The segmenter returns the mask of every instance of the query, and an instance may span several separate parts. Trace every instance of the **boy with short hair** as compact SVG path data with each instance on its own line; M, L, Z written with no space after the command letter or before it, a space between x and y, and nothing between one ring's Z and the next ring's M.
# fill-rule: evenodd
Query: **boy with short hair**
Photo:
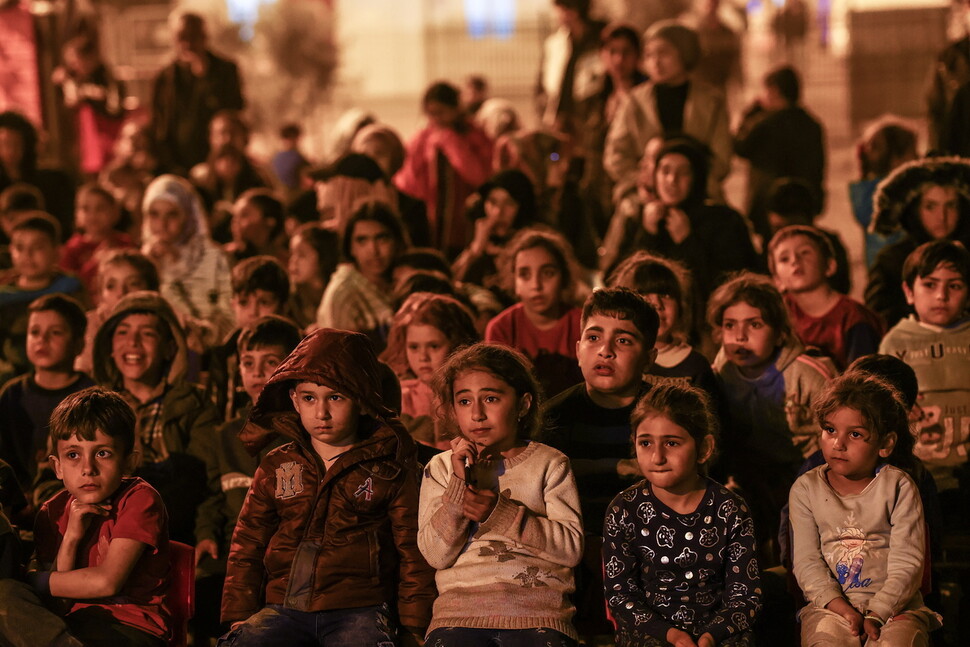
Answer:
M970 417L970 375L968 357L970 345L970 319L967 312L970 275L970 254L962 244L952 241L940 240L919 245L907 258L903 267L903 291L915 314L895 325L884 337L878 352L897 356L913 368L918 380L923 414L914 453L927 465L934 477L947 511L964 514L968 509L965 488L969 487L964 473L967 465L968 421ZM945 505L952 497L957 505ZM965 489L961 497L958 488Z
M776 285L782 293L796 334L803 344L823 350L842 370L858 357L876 352L883 330L881 319L866 307L833 288L831 282L836 270L836 260L830 243L824 233L811 226L793 225L779 230L768 245L768 263Z
M125 645L136 647L163 647L169 636L169 617L163 601L168 588L170 563L166 510L157 492L142 479L127 477L139 458L135 440L135 416L122 397L97 386L70 395L55 410L51 418L51 461L58 476L63 480L66 489L43 505L35 525L35 569L28 576L29 586L12 580L0 581L0 600L5 611L0 616L0 642L17 646L54 645L98 647ZM67 612L54 611L51 597L65 599Z
M223 641L238 647L285 641L293 647L321 644L315 636L326 635L326 644L395 644L395 619L419 642L429 624L435 591L433 573L416 546L419 467L413 440L380 398L380 369L370 342L363 334L324 328L306 337L267 381L241 434L274 432L291 441L269 453L259 464L233 534L222 606L222 619L234 627Z
M7 381L0 394L0 454L11 466L24 493L31 493L39 464L46 463L49 422L51 413L62 400L71 394L95 384L86 374L74 370L73 366L76 358L83 348L87 319L81 304L72 298L61 294L49 294L34 300L28 307L26 352L33 371Z

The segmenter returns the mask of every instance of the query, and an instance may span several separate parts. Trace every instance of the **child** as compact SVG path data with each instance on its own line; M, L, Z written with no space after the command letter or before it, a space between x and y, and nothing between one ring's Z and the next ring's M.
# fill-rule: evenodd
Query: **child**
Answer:
M808 604L800 612L802 645L860 644L897 645L928 644L927 631L940 625L938 617L923 605L919 589L923 569L925 536L922 505L914 482L901 470L886 463L895 450L896 442L910 435L907 412L894 388L875 376L851 372L829 383L813 405L820 431L819 441L826 463L801 476L790 489L790 509L793 538L794 574Z
M96 301L97 289L97 273L99 262L108 251L114 248L127 248L135 246L128 235L116 229L121 216L120 208L114 196L102 186L94 183L84 184L78 191L75 202L75 221L76 231L66 243L61 253L60 264L61 269L76 274L81 280L86 290Z
M291 238L289 245L290 252L287 267L291 285L291 290L286 311L288 316L303 329L309 332L311 324L315 327L317 309L321 301L325 288L339 261L340 251L340 240L338 235L317 223L308 223L299 227Z
M794 331L803 344L819 348L840 368L844 368L859 357L876 352L884 327L876 314L834 288L830 282L836 270L836 261L833 249L827 237L816 228L800 225L784 227L772 237L768 247L769 266L777 287L782 293L791 318Z
M84 342L87 323L83 308L75 299L59 294L51 294L40 297L31 303L28 309L26 352L33 371L6 382L0 394L0 454L13 468L23 492L30 494L39 463L46 463L49 420L51 413L64 397L95 384L88 376L74 370L73 365Z
M721 346L713 365L724 409L725 428L733 432L724 442L726 468L748 495L761 545L774 550L770 545L788 489L802 460L818 448L817 434L813 430L809 409L811 400L836 373L828 359L808 356L793 332L782 297L769 278L742 272L716 289L708 305L707 320Z
M310 166L309 162L302 154L299 149L299 143L302 133L301 127L295 123L286 123L279 131L280 148L271 158L270 167L276 179L291 197L298 193L301 188L300 178L303 170Z
M676 383L657 385L640 400L631 418L636 460L645 479L616 496L605 518L603 556L607 602L617 625L618 647L673 645L679 647L705 647L752 644L751 630L761 606L760 572L756 552L753 523L745 501L704 475L715 451L717 424L709 399L700 389Z
M161 495L170 516L170 533L173 539L192 544L196 508L207 496L206 462L212 458L212 437L218 421L214 408L208 404L201 389L185 380L188 361L188 351L184 333L171 307L157 292L134 292L119 300L97 332L94 343L93 377L99 385L116 390L135 411L137 422L137 446L141 459L137 474L150 483Z
M381 355L381 360L390 366L400 379L402 395L401 418L414 439L424 445L443 450L450 448L450 439L443 436L439 427L433 423L433 392L431 386L433 376L451 353L460 347L469 345L479 340L472 313L463 305L451 297L419 291L409 297L398 311L390 329L388 347Z
M35 525L35 566L28 578L34 591L12 580L3 580L0 596L4 610L0 624L0 635L6 645L61 645L163 647L169 636L169 617L164 603L169 584L170 560L166 510L157 492L142 479L127 477L138 460L134 414L126 402L116 394L94 386L69 396L55 410L51 418L52 461L58 477L64 481L65 490L43 505ZM49 595L66 604L58 609Z
M418 473L414 443L381 399L378 362L365 335L333 329L320 329L306 337L266 382L242 434L273 431L290 441L268 454L257 469L234 531L222 604L222 619L234 627L219 643L236 647L285 642L293 647L322 644L315 635L326 635L326 645L394 643L395 617L409 633L420 637L428 625L434 592L433 573L416 548Z
M473 647L502 644L560 647L575 645L577 636L570 621L574 608L568 597L573 590L573 567L581 560L583 540L578 495L568 458L544 444L525 440L541 426L540 391L527 359L517 351L493 344L479 343L454 353L435 376L434 388L444 423L460 433L452 442L452 450L435 456L427 467L422 485L418 541L421 551L436 570L438 596L426 644L442 647Z
M554 231L535 229L523 229L509 242L502 260L504 289L514 293L519 303L508 308L490 321L485 331L485 341L505 344L526 354L535 365L536 374L546 394L554 396L582 379L576 363L576 345L580 337L580 309L569 303L575 290L575 269L577 265L568 244Z
M968 424L970 418L970 381L967 370L967 349L970 342L970 319L967 315L970 256L965 247L955 242L943 240L920 245L907 258L903 268L903 290L916 315L901 321L888 332L880 345L879 352L899 356L916 371L921 394L920 405L923 412L915 450L933 474L946 509L957 519L965 515L968 509L965 491L967 484L960 479L967 463Z
M615 287L625 287L640 293L658 313L660 324L657 336L657 357L647 370L648 380L653 384L665 381L677 381L702 388L711 398L716 398L716 386L714 376L708 360L688 344L694 332L692 324L694 302L692 296L689 272L678 262L640 251L635 253L619 265L610 280L610 284Z
M244 259L257 255L270 255L285 263L287 251L281 241L284 225L284 205L269 189L255 188L243 192L233 205L231 226L232 242L225 245L224 249L233 265Z

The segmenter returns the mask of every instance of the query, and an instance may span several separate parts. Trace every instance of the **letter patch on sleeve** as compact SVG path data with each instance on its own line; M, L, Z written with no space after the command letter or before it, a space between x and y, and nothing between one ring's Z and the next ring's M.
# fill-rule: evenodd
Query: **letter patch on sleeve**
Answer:
M356 490L354 495L356 499L364 495L365 501L371 501L373 494L373 477L369 476Z
M286 499L291 498L303 492L304 488L302 478L303 466L296 462L291 461L281 464L276 470L276 486L275 497L279 499Z

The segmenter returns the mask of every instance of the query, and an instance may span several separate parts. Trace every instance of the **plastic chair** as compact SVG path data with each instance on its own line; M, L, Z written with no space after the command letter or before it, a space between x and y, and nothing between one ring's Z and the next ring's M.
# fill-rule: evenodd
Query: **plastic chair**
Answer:
M169 541L171 561L170 580L165 603L170 615L172 636L169 642L170 647L186 647L188 638L188 623L194 614L195 602L195 551L193 547L177 541Z

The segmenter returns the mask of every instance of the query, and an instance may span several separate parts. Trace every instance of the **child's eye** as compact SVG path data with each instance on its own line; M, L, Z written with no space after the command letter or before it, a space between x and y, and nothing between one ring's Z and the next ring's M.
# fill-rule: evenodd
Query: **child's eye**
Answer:
M332 394L327 398L331 401L339 401L343 400L343 396L339 394Z
M112 452L109 450L101 450L96 454L100 458L108 458L112 456Z
M599 336L595 334L590 334L586 335L586 340L592 342L596 342L599 338Z
M850 432L850 437L854 439L860 439L864 437L863 433L856 431L852 431L854 432Z
M486 403L494 403L499 401L499 398L496 396L488 396L484 399Z
M302 397L303 401L309 403L314 401L315 397L311 395L305 395L303 396Z
M66 457L69 459L73 460L78 458L79 456L78 452L72 451L68 452L67 451Z
M821 428L823 432L828 434L832 434L836 431L830 426L822 426Z
M638 441L639 446L644 447L649 447L651 443L651 441L647 440L642 440Z
M759 329L765 326L763 323L759 321L752 321L750 325L752 329Z
M418 349L418 345L416 344L407 344L407 346L406 347L408 351L417 351Z
M558 270L551 268L542 271L542 277L546 279L550 279L555 278L558 274Z
M456 404L463 407L469 405L471 401L467 398L461 398L457 400L456 399Z
M734 328L734 323L732 322L723 322L722 327L726 330L730 330Z
M678 441L674 440L670 440L668 441L667 442L667 446L672 447L676 447L682 444Z

